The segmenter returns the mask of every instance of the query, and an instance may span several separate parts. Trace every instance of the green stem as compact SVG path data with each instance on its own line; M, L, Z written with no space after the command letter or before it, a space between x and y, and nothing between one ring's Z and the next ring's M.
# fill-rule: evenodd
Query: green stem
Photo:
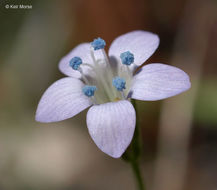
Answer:
M137 181L137 185L139 190L145 190L145 188L142 177L138 162L137 160L132 160L131 163L132 168L136 179Z
M139 122L137 121L139 121L138 108L137 110L136 100L132 99L131 101L133 105L136 112L136 123L134 135L132 142L132 147L134 154L134 155L136 158L137 160L141 155L141 148L142 150L141 143L142 145L141 140L141 130L139 126Z
M131 164L132 169L134 173L135 178L137 182L138 189L141 190L145 190L145 188L142 177L141 172L139 166L139 159L141 155L141 135L139 126L138 121L138 117L137 108L135 100L132 100L132 103L135 109L136 113L136 123L134 135L131 145L129 147L122 157L123 159Z

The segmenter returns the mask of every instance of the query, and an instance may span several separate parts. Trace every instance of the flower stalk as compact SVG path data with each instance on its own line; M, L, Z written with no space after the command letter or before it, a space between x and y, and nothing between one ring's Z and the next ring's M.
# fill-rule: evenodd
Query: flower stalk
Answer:
M133 172L135 176L135 178L137 182L138 190L146 190L146 188L145 188L141 173L139 166L138 160L132 160L130 161L132 168Z
M136 102L136 100L132 99L131 101L135 109L136 113L136 125L133 139L131 144L127 150L123 155L122 158L126 161L130 163L137 183L138 190L146 190L143 180L141 171L139 165L139 160L141 156L142 143L141 142L141 130L139 126L139 120L137 107Z

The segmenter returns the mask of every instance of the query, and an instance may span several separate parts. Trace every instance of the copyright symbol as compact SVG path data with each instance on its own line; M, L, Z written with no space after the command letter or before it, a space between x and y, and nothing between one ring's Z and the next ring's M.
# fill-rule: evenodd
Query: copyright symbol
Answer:
M5 8L8 9L9 7L8 3L6 6L5 4Z

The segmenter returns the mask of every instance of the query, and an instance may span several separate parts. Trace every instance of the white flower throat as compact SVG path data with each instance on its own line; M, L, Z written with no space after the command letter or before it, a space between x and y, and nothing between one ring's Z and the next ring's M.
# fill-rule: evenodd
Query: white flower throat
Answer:
M82 90L85 95L91 98L94 104L102 104L108 102L112 102L120 100L127 99L131 84L132 83L133 73L132 69L129 68L134 61L134 55L129 51L121 53L120 57L122 64L117 57L111 60L110 61L104 49L105 45L105 41L100 38L94 40L91 44L90 49L90 53L92 60L93 64L83 63L80 57L74 57L70 60L69 64L72 68L72 69L76 70L81 73L82 78L85 84ZM84 74L82 68L86 66L90 68L90 72L88 74ZM101 54L100 58L96 57L96 51Z

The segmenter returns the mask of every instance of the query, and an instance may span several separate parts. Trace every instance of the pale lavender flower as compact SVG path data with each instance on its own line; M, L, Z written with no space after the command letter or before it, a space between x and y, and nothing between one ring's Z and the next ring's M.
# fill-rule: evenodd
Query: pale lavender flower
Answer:
M135 69L142 64L152 55L159 45L159 39L157 35L146 31L134 31L120 36L114 40L108 52L108 57L104 49L106 42L100 38L95 39L92 43L83 43L74 48L69 54L62 58L59 64L59 69L68 76L57 81L48 88L40 100L36 113L36 120L40 122L55 122L67 119L72 117L89 107L87 115L87 126L92 139L101 150L112 157L117 158L121 156L129 145L133 137L136 120L136 116L134 108L129 100L131 98L139 100L153 101L167 98L183 92L189 89L191 85L187 74L183 71L175 67L159 63L154 63L143 66L135 75L134 73Z

